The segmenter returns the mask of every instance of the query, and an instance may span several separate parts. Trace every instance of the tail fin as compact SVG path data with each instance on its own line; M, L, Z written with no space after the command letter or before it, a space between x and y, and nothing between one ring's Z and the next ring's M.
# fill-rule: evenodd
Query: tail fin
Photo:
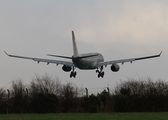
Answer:
M72 36L73 48L73 54L75 55L79 54L78 53L76 42L75 38L74 31L72 31Z

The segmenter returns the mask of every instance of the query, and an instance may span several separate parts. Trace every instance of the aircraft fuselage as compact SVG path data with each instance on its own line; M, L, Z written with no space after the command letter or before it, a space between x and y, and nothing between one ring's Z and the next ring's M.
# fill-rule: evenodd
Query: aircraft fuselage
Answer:
M104 60L103 56L99 53L87 53L89 54L84 54L74 55L72 56L72 60L75 66L80 69L96 69L96 67L95 67L97 63L102 62L104 62Z

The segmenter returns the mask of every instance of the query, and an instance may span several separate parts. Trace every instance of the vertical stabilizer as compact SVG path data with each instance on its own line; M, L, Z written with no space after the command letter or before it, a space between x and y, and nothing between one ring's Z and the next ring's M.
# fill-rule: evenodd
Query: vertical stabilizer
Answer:
M75 38L74 31L72 31L72 37L73 47L73 51L74 55L78 55L78 52L76 42Z

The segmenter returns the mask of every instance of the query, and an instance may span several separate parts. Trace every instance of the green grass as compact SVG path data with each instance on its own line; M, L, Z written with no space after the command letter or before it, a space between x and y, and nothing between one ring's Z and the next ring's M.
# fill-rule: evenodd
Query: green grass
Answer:
M94 113L96 114L92 113L62 113L58 114L0 114L0 120L168 120L168 113Z

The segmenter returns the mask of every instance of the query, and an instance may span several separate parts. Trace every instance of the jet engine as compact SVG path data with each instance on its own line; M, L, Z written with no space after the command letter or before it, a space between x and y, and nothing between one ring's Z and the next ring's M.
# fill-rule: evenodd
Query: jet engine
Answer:
M72 66L63 65L62 70L64 70L66 72L70 72L72 68L70 67Z
M118 72L120 68L121 67L117 64L113 64L111 67L111 70L114 72Z

